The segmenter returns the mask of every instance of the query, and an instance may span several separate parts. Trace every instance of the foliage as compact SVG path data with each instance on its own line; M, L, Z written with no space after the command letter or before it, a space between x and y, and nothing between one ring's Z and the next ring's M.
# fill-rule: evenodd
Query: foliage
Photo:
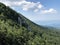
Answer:
M38 25L29 20L22 15L18 13L10 8L1 3L0 4L0 45L60 45L60 32L58 31L54 31L56 30L51 29L41 26ZM21 21L18 20L18 16L19 17Z

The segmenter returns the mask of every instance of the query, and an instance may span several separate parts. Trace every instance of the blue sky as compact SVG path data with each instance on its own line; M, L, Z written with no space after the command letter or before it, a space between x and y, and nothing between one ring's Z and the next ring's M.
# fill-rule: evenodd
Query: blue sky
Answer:
M55 24L57 24L59 21L60 23L60 5L59 7L60 3L60 0L0 0L0 2L1 2L7 5L8 6L9 6L18 12L22 14L29 19L34 22L38 24L45 25L49 25L50 23L50 25L54 23ZM40 23L40 22L44 22L45 23ZM55 22L56 22L57 23L55 23Z

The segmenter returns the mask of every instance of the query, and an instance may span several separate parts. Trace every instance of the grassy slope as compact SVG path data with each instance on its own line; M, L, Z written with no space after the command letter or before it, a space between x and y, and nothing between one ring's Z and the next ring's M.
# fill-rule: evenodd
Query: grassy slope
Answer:
M55 30L44 27L38 25L32 22L28 19L23 16L10 8L5 6L4 4L0 3L0 45L60 45L60 32L56 31ZM21 24L19 24L18 19L19 16L21 19ZM24 22L24 23L23 24L23 22ZM20 27L20 25L21 25L21 26Z

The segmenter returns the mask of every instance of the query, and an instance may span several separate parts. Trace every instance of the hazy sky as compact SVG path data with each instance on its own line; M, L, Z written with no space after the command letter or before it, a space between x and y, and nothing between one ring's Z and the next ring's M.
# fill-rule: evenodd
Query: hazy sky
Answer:
M9 6L20 13L24 15L24 16L37 23L41 21L60 21L60 0L0 0L0 2L1 2L7 5L8 6Z

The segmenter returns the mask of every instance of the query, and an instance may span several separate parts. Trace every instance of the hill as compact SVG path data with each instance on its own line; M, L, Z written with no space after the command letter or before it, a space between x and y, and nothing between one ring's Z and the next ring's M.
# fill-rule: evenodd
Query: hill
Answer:
M50 28L41 26L36 24L28 19L22 15L23 14L18 13L9 7L4 5L3 3L0 3L0 45L60 45L60 31L57 31Z

